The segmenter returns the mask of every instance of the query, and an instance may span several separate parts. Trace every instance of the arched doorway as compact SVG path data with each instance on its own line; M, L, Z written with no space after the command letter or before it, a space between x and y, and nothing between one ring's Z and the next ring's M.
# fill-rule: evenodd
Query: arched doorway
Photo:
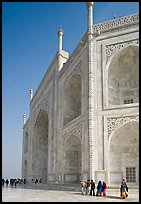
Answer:
M115 132L110 140L109 160L110 176L110 183L113 184L120 184L122 178L125 178L127 182L134 185L138 185L139 183L139 126L138 122L132 121L133 122L129 122L121 127L117 130Z
M40 110L40 111L37 118L34 128L33 142L32 159L32 165L33 179L37 178L38 179L42 179L42 182L45 183L47 182L48 162L48 116L45 110Z

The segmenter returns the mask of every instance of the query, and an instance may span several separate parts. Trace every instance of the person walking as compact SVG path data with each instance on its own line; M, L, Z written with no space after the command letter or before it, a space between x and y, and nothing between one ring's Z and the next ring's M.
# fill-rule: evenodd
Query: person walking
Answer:
M87 180L86 189L86 194L90 194L91 184L90 180Z
M122 199L126 199L124 198L128 197L128 192L127 194L128 190L128 187L125 181L125 179L122 179L120 190L120 195Z
M93 180L91 180L91 186L90 195L96 196L95 195L95 184Z
M8 187L9 181L10 180L6 179L6 183L5 181L7 187Z
M103 195L104 196L106 196L106 190L107 186L105 181L103 181L102 189Z
M81 183L81 194L84 195L85 194L85 190L86 186L84 180L82 180Z
M99 181L97 187L97 191L96 195L98 196L102 196L102 183L103 182Z
M6 180L2 179L2 185L4 186L5 181Z

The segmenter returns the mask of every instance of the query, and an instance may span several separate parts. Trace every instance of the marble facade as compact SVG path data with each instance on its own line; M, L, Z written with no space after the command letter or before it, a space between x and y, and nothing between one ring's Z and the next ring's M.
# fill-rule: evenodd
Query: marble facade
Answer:
M58 50L39 86L35 93L31 91L30 106L30 115L28 120L24 114L23 141L22 164L22 177L27 179L30 182L32 178L41 178L44 183L50 182L67 183L80 182L81 179L93 179L96 183L100 180L105 180L109 185L120 184L123 177L134 185L139 185L139 13L119 18L106 22L98 24L93 24L93 10L94 2L87 2L88 16L88 29L73 52L70 57L68 53L62 49L63 30L59 28L58 35Z

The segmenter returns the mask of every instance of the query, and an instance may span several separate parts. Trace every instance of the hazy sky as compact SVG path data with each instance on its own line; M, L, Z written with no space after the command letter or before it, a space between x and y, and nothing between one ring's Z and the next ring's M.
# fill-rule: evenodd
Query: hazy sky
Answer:
M58 40L57 32L60 26L64 29L63 44L63 49L67 51L71 54L87 30L87 8L85 2L2 2L2 176L5 178L15 177L13 178L21 177L22 151L23 123L23 115L24 111L29 118L30 104L30 96L29 91L31 87L35 93L54 56L57 52ZM139 2L97 2L94 6L94 24L100 23L105 21L112 20L115 13L117 18L120 16L124 16L139 12Z

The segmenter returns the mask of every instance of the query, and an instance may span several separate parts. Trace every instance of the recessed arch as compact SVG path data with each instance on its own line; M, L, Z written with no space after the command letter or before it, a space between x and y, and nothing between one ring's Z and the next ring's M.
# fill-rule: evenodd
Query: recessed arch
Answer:
M130 45L125 48L121 50L112 57L108 67L108 78L107 82L108 90L108 104L111 105L120 105L130 103L138 103L139 101L139 47L134 45Z
M66 86L64 88L64 103L63 101L64 107L63 111L64 125L65 125L74 119L78 117L81 113L81 76L78 74L74 74L70 79Z
M113 183L120 183L122 177L123 177L127 179L128 182L128 176L126 172L126 169L132 167L136 169L136 173L135 174L136 178L135 179L135 183L138 184L139 182L139 175L138 177L139 169L139 123L135 121L131 121L127 123L126 123L116 130L112 136L109 141L109 162L110 178L110 182ZM115 180L120 177L119 176L119 174L121 177L119 180Z
M70 178L70 181L78 182L80 178L79 178L81 170L81 144L80 140L77 136L71 135L71 137L70 135L65 143L64 152L64 173L70 176L72 175L72 178Z
M27 131L25 134L25 145L24 143L25 150L25 154L29 153L28 152L29 144L29 136Z
M43 109L40 109L39 113L38 111L38 116L34 125L33 137L33 141L32 158L32 170L33 178L42 179L42 182L45 183L47 182L48 164L48 131L49 123L47 111Z
M28 167L27 160L24 160L24 176L26 179L27 175L27 169Z

